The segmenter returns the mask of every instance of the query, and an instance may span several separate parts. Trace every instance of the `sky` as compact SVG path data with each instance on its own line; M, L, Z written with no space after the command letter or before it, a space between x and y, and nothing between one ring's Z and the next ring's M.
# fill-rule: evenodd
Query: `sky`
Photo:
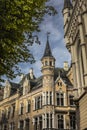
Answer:
M44 18L44 20L40 25L41 32L39 34L38 32L40 43L41 41L41 45L35 44L32 46L28 48L30 49L36 61L35 63L31 65L30 63L26 63L20 64L20 68L22 73L26 74L29 73L29 69L32 68L33 68L34 74L37 78L38 77L42 75L41 72L41 63L40 59L41 59L44 53L45 48L47 40L47 32L50 32L49 39L50 46L52 51L52 53L56 60L56 67L63 67L63 65L64 61L68 61L70 65L71 58L69 53L65 46L64 36L63 23L63 14L62 16L63 2L65 1L61 0L50 0L50 4L56 8L58 12L59 13L55 16L50 16L46 15ZM17 78L12 81L17 82L21 81L20 80L20 78L18 75Z

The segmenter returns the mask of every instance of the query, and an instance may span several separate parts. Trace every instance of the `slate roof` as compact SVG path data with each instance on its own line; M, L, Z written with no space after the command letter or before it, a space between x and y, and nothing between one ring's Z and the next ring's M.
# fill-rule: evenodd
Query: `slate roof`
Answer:
M70 0L64 0L64 8L62 9L69 8L69 9L72 8L72 4Z
M26 76L28 81L29 79L30 85L30 91L33 91L41 87L42 87L42 82L43 76L38 77L40 78L35 78L35 77L34 75L34 79L30 79L30 77L29 73L27 74L26 74L22 80L18 83L14 83L9 81L9 82L11 86L11 94L9 95L12 95L16 93L17 93L18 90L18 88L21 96L23 93L23 84L25 80ZM60 76L63 80L66 85L67 83L67 86L72 86L72 84L66 75L67 74L66 70L65 72L63 68L55 68L54 73L54 81L56 81L56 80L59 76L60 74Z
M4 94L3 88L4 87L0 86L0 102L3 98L3 92Z
M67 76L66 76L68 71L66 71L62 68L55 68L54 75L54 80L56 80L59 75L60 75L60 76L66 85L67 84L68 86L72 86L72 84L68 78Z
M47 41L45 49L44 54L42 58L43 59L45 57L53 57L50 46L48 38Z
M11 91L10 95L11 95L15 94L20 87L21 85L16 83L10 82L9 82L11 85Z
M42 87L42 76L34 80L32 80L30 81L31 89L34 90L39 88Z

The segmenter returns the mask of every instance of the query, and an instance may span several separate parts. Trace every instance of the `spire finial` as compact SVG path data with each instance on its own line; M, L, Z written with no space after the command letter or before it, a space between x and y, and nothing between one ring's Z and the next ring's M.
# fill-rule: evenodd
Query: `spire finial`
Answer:
M47 42L49 39L50 32L47 32Z

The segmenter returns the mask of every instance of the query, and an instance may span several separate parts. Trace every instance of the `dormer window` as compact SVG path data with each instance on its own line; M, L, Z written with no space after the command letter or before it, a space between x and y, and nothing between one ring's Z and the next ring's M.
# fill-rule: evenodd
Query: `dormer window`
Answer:
M28 86L24 86L23 93L23 95L26 95L28 92Z
M10 96L10 87L8 86L7 85L4 89L4 99Z
M58 82L58 86L62 86L62 82Z

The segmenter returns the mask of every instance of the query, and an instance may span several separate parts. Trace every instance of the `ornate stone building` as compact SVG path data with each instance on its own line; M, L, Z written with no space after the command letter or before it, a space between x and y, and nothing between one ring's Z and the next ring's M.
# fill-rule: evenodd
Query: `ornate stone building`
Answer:
M64 0L64 6L63 10L64 24L65 40L67 49L68 49L71 54L72 64L73 79L74 89L74 93L75 99L77 106L77 120L78 130L83 130L87 129L87 0L72 0L72 2L69 0Z
M4 88L3 98L0 102L0 130L61 130L70 129L74 130L76 129L75 116L75 106L73 102L73 92L72 79L71 68L68 72L68 66L66 61L64 64L64 68L55 68L55 59L52 54L49 43L48 38L47 41L46 46L42 60L41 58L42 66L41 70L42 72L42 76L38 78L35 77L31 68L29 73L20 77L22 78L19 84L10 82L11 81L6 81L6 84Z

